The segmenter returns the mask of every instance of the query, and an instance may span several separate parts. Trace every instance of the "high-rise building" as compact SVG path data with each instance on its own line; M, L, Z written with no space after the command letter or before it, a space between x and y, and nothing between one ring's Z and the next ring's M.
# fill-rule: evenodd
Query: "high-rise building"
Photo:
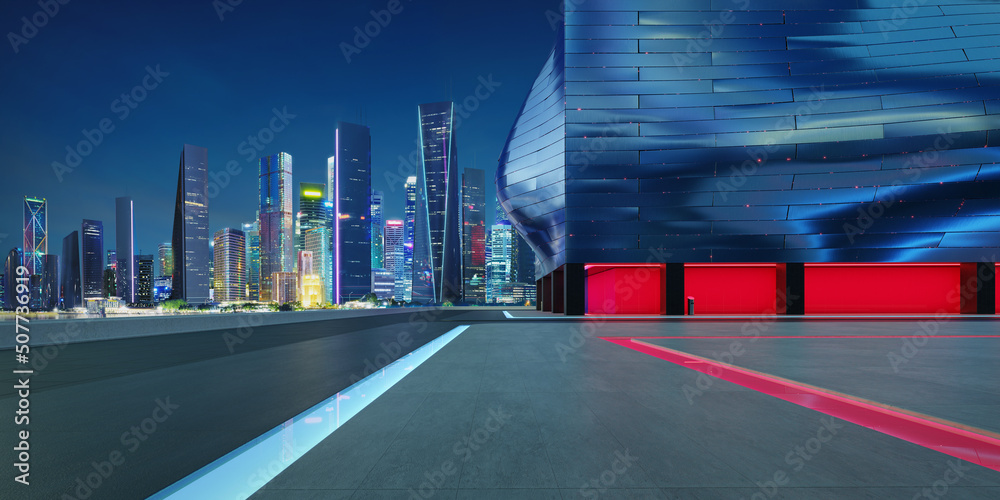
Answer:
M298 301L306 308L315 307L323 303L323 293L322 282L314 264L314 256L312 252L307 250L298 252ZM319 228L314 228L312 231Z
M117 282L116 269L112 268L105 268L103 276L103 281L102 294L103 298L108 298L117 297Z
M60 282L62 309L71 309L83 306L81 282L79 231L73 231L63 239L62 252L60 262Z
M394 276L392 272L383 268L372 269L371 280L371 289L378 300L386 300L393 298L394 284Z
M17 278L21 276L16 270L23 265L23 254L21 248L14 248L9 251L5 258L3 271L4 290L2 304L4 310L14 310L21 305L17 299L17 295L16 286L18 282Z
M313 256L313 268L318 277L322 287L321 294L321 303L333 304L333 283L332 279L333 259L331 249L331 228L325 226L311 229L305 233L305 250L311 252Z
M503 285L510 282L512 239L512 229L508 222L492 225L490 235L491 257L487 265L486 303L497 303L510 302L502 295Z
M330 225L329 214L326 203L326 186L321 183L308 183L300 182L299 187L299 212L297 213L295 230L296 240L296 251L301 251L305 249L305 233L314 228Z
M162 276L154 278L153 290L154 288L153 297L154 303L161 303L170 300L170 298L172 287L172 277L168 276Z
M405 188L404 236L403 287L403 300L407 302L412 302L413 268L414 234L415 225L417 176L411 176L406 179Z
M369 196L371 188L371 144L370 129L365 126L340 122L335 134L336 154L328 164L328 182L329 198L334 204L334 273L334 298L338 304L362 298L371 291L371 255L370 230L371 208Z
M170 243L162 243L158 245L158 261L159 271L157 276L162 277L173 277L173 264L174 262L172 244Z
M485 273L485 171L478 169L465 168L463 175L462 185L463 213L462 221L463 245L463 281L465 301L469 303L481 303L485 301L485 289L482 279Z
M105 269L117 270L117 249L110 249L106 251L106 264Z
M42 256L41 273L33 276L38 278L36 287L36 282L32 281L32 293L38 292L39 299L37 309L44 311L51 311L58 307L61 293L60 289L59 270L59 255L47 254Z
M246 240L244 231L231 228L225 228L216 232L213 239L214 263L214 300L218 302L235 302L245 300L247 284L246 253Z
M118 197L116 202L116 291L118 296L127 304L135 303L134 233L133 206L133 200L129 197Z
M297 300L298 277L296 272L277 272L272 275L271 281L274 287L274 296L273 301L282 304L293 302Z
M288 273L294 271L293 208L292 176L293 160L291 155L281 152L277 154L261 158L259 162L259 191L260 253L260 300L265 301L277 300L274 293L273 280L275 273Z
M440 102L418 106L420 142L422 158L418 171L415 218L413 300L422 303L436 302L441 303L461 300L462 276L462 249L460 182L458 172L457 145L454 129L454 102Z
M211 276L209 268L212 261L212 254L210 250L207 162L207 149L185 144L180 157L177 191L175 206L172 242L173 262L172 298L183 300L190 304L204 304L210 302L209 289Z
M393 276L393 290L392 295L398 301L404 300L404 234L405 232L404 221L400 220L389 220L385 222L385 267Z
M513 235L511 263L511 281L517 283L528 284L535 285L535 257L534 252L521 235L515 231Z
M135 257L136 275L136 303L142 307L152 307L154 300L154 275L155 271L154 267L155 259L154 255L148 254L143 255L138 255Z
M84 219L81 224L82 246L82 295L84 301L89 298L101 298L103 289L104 253L104 238L102 221Z
M385 267L384 219L382 214L384 193L381 191L372 191L371 196L371 214L370 235L371 247L371 267L374 269Z
M249 300L254 301L260 300L260 243L259 219L250 223L244 223L242 227L245 235L246 243L246 248L245 253L247 264L247 287L246 296Z
M23 250L24 266L28 271L29 275L41 274L41 270L43 256L48 253L47 229L47 203L45 198L38 199L25 196L23 210Z

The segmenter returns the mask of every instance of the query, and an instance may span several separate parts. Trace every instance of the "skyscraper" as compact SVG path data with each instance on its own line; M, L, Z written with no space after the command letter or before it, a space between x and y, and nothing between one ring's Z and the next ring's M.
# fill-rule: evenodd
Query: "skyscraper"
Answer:
M50 254L46 254L42 256L41 273L32 276L38 278L37 283L38 288L36 288L35 280L32 281L32 291L33 295L37 291L39 299L37 309L44 311L50 311L58 308L60 295L59 264L60 260L58 255Z
M404 296L404 237L405 229L403 220L389 220L385 222L385 268L393 275L393 290L392 295L397 300L403 300Z
M463 234L463 283L465 300L470 303L480 303L485 301L485 289L484 284L485 264L485 176L484 170L465 168L463 175L462 187L463 211L462 224Z
M298 301L306 308L317 306L323 302L323 293L321 277L316 271L314 264L314 256L312 252L307 250L298 252L297 264L298 274Z
M72 309L83 305L81 290L81 280L79 236L79 232L73 231L63 239L62 252L60 262L60 275L62 302L62 307L66 309Z
M495 224L491 229L490 236L491 256L487 266L486 303L498 303L507 301L501 294L503 285L510 282L512 240L513 234L510 224L506 223Z
M305 250L311 252L313 256L313 266L322 286L322 303L333 304L333 282L332 278L333 260L331 249L331 228L325 226L311 229L305 233Z
M48 253L47 230L47 203L45 199L30 198L25 195L24 199L23 216L23 250L24 266L30 274L41 274L43 256Z
M371 291L371 245L369 239L371 208L369 197L371 186L371 147L370 128L340 121L335 134L336 154L329 163L328 182L329 198L334 204L334 297L338 304L361 298Z
M9 251L4 262L4 270L3 277L4 285L3 304L3 309L8 310L15 310L20 304L18 304L16 286L19 275L17 272L18 267L22 266L23 255L21 248L14 248Z
M330 225L330 214L326 205L326 186L321 183L307 183L301 182L299 186L299 210L296 221L296 247L297 251L305 250L305 233L314 228Z
M374 269L387 267L385 265L384 220L382 212L384 193L381 191L372 191L371 196L371 222L370 226L371 256L371 267Z
M416 194L417 176L411 176L406 179L405 188L404 237L403 250L404 254L403 269L403 283L404 287L402 300L408 302L412 301L413 267L414 236L416 204Z
M292 173L293 161L292 156L283 152L277 154L261 158L259 162L259 211L260 233L260 300L265 301L275 300L272 280L276 272L292 272L294 268L293 213Z
M451 101L420 105L418 109L420 141L422 160L418 170L414 241L413 300L419 302L453 302L461 299L462 277L462 242L459 179L457 167L457 146L454 130L454 105Z
M84 219L81 224L82 244L82 291L84 301L89 298L102 298L104 262L103 225L102 221Z
M521 235L515 231L513 234L511 262L511 274L510 278L512 282L524 284L535 284L535 257L534 252Z
M136 303L143 307L152 307L154 300L154 264L155 256L148 254L146 255L138 255L135 257L136 275Z
M218 302L234 302L244 300L246 295L247 276L246 261L246 244L245 233L241 230L230 228L218 230L214 235L214 299Z
M243 231L245 235L246 243L246 248L245 253L247 264L247 298L252 301L260 300L260 244L259 217L258 220L248 223L243 223Z
M110 249L106 251L106 262L105 269L117 270L117 249Z
M209 198L207 194L208 179L207 168L207 149L185 144L180 159L172 241L173 262L172 299L183 299L190 304L203 304L209 302L209 286L211 278L209 268L212 255L209 248Z
M116 201L116 293L127 305L135 302L134 236L133 213L133 200L129 197L118 197Z
M173 277L173 251L171 243L162 243L158 245L158 259L159 271L158 276L163 277Z

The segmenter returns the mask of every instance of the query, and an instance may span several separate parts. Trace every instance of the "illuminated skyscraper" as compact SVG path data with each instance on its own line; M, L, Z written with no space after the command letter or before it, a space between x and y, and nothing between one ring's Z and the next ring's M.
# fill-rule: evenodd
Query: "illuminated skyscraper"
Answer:
M420 105L418 109L420 141L422 162L419 166L416 199L414 247L413 294L414 301L423 303L434 302L439 303L459 301L462 297L462 249L460 182L457 165L457 145L454 132L454 105L451 101Z
M28 270L29 274L41 274L43 256L48 253L47 230L47 203L44 198L40 199L24 197L23 244L24 267Z
M116 270L117 268L117 249L110 249L106 251L106 262L105 269Z
M371 291L371 253L370 234L371 207L369 198L371 186L371 146L370 129L365 126L340 122L335 134L336 154L328 164L328 182L329 198L334 204L334 297L337 303L359 299Z
M246 244L245 233L241 230L230 228L218 230L214 235L214 299L218 302L233 302L245 300L247 280L246 257Z
M333 261L331 249L331 229L327 226L313 228L306 232L305 237L305 250L311 252L313 256L313 268L319 278L322 288L322 302L332 304L333 302L333 282L332 277Z
M17 270L22 264L23 257L21 248L14 248L9 251L5 259L3 271L4 291L2 299L2 305L4 310L14 310L20 305L17 300L17 293L16 288L18 275Z
M134 234L133 211L133 200L129 197L118 197L116 203L116 294L127 304L135 303Z
M158 258L159 272L158 276L165 277L173 277L173 252L171 243L163 243L158 246Z
M289 154L282 152L277 154L261 158L259 162L259 190L260 252L260 298L264 301L275 300L272 280L275 273L284 273L293 272L295 265L294 256L293 225L292 158Z
M246 243L246 248L245 253L247 264L247 298L252 301L260 300L260 243L259 220L256 220L250 223L244 223L242 227L245 235Z
M82 244L82 292L84 301L89 298L101 298L103 289L104 251L103 221L89 220L84 219L81 224Z
M416 193L417 177L413 176L407 178L405 185L405 206L404 229L404 237L403 250L404 254L403 269L403 300L407 302L412 301L413 265L414 234L416 203Z
M403 220L389 220L385 222L385 268L393 275L393 297L397 300L403 300L404 296L404 237L405 229Z
M207 149L185 144L181 155L180 160L172 242L173 260L172 298L184 300L190 304L203 304L209 302L210 270L212 255L209 246L209 198L207 194L208 177L207 170Z
M506 222L492 226L490 236L491 255L487 267L486 299L487 303L500 303L510 301L502 295L503 285L510 282L512 240L513 234L511 226Z
M485 174L483 170L466 168L463 174L462 191L463 207L462 227L463 231L463 283L465 300L469 303L480 303L485 301L485 288L484 284L485 264Z
M42 264L40 269L40 273L33 275L32 285L32 294L37 294L38 300L36 309L44 311L51 311L58 307L61 293L60 289L59 270L59 255L47 254L42 256Z
M374 269L385 268L384 218L382 212L384 193L381 191L372 191L371 196L371 223L370 228L371 240L371 267Z
M296 247L298 251L305 250L305 235L310 229L330 225L330 214L326 205L326 186L321 183L299 183L299 210L296 220Z
M155 257L152 255L137 255L135 259L136 273L136 303L145 307L152 307L154 300L154 265Z
M62 252L60 262L60 283L62 302L62 307L66 309L72 309L83 305L82 299L79 236L79 232L73 231L63 239Z

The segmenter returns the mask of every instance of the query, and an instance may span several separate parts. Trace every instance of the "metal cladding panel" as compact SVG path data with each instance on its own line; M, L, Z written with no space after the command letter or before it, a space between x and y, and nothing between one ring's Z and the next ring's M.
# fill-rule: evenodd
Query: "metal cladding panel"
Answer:
M566 17L558 42L517 119L500 162L498 188L503 206L539 255L543 275L565 262L646 262L652 253L670 262L977 261L1000 250L1000 103L1000 5L969 0L932 0L902 9L892 0L685 0L591 0L565 3ZM561 224L563 239L553 241L549 229Z

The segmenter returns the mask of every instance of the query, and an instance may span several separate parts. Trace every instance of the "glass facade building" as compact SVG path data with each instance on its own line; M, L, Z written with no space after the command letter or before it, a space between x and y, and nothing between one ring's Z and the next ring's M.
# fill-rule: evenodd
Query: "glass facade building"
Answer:
M251 301L255 301L260 300L260 243L259 220L243 224L242 229L245 235L246 243L246 248L245 252L247 264L247 298Z
M326 185L321 183L299 183L299 209L296 222L296 248L300 251L305 249L305 234L310 230L317 227L330 225L329 214L326 207Z
M366 126L343 122L339 122L335 135L336 154L328 164L328 182L329 198L334 204L333 244L334 262L334 298L338 304L362 298L371 291L371 265L372 253L370 240L371 222L371 142L370 129Z
M418 106L421 161L418 169L416 199L413 269L413 300L422 303L434 303L455 302L462 299L462 247L460 183L458 168L457 145L454 128L455 107L453 102L428 103Z
M80 259L80 243L79 232L73 231L63 239L62 252L60 262L60 280L62 308L71 309L83 306L82 293Z
M14 310L19 306L16 289L18 275L17 270L23 264L23 251L19 248L14 248L9 251L6 256L4 261L3 276L4 287L3 288L3 310Z
M247 284L246 249L246 236L243 231L231 228L226 228L216 232L213 239L214 265L214 301L226 303L245 300Z
M116 293L127 305L135 302L134 232L133 201L130 197L118 197L116 201L116 246L115 255L116 263L115 267L116 275Z
M385 247L385 269L389 271L393 276L393 285L392 296L398 301L403 300L405 286L404 279L404 237L405 229L403 220L389 220L385 222L385 233L384 237Z
M382 191L372 191L371 196L371 227L370 231L371 251L371 267L374 269L385 268L385 248L384 219L382 211L384 194Z
M292 173L293 161L291 155L282 152L277 154L261 158L259 162L259 180L258 184L259 202L260 246L260 300L265 301L276 300L272 280L276 272L289 273L294 271L295 264L294 245Z
M208 180L207 165L207 149L185 144L180 159L172 238L173 266L172 298L184 300L190 304L204 304L209 302L209 290L211 279L210 270L212 255L209 245L210 241L209 226L209 197L207 193Z
M158 258L159 274L156 276L165 277L173 277L173 252L171 243L162 243L158 245Z
M688 0L655 3L645 0L567 2L555 46L529 92L501 154L497 176L498 196L516 229L532 247L538 259L539 294L553 301L546 307L577 315L586 311L591 292L603 291L616 280L589 283L599 265L647 263L658 268L661 305L645 312L677 311L684 298L684 266L739 263L774 265L780 289L802 295L802 287L818 290L820 271L809 266L827 263L889 264L942 263L994 266L990 256L1000 250L1000 148L1000 87L996 5L973 1L921 2L902 20L889 1L824 0L807 2ZM973 301L982 313L995 296L991 285ZM819 304L816 294L807 293L795 312ZM793 311L779 296L777 310ZM586 295L569 292L586 283Z
M45 199L40 199L24 197L23 216L23 245L24 265L28 270L30 274L41 274L43 256L48 253L47 228L47 203Z
M154 275L155 271L155 255L147 254L145 255L138 255L135 257L136 275L136 302L139 306L146 307L152 307L154 303L155 295L154 283L155 279Z
M482 279L485 274L485 210L486 206L485 185L485 171L478 169L466 168L463 173L462 180L463 287L465 301L472 304L483 303L485 299L485 290Z
M406 179L405 189L404 224L403 296L402 300L410 303L413 299L412 291L413 285L413 268L414 236L416 205L416 194L417 176L411 176Z
M332 274L333 264L333 257L331 249L331 229L328 225L311 229L305 233L305 250L311 252L313 256L313 266L321 287L321 303L333 304L333 278ZM328 207L332 204L326 202Z
M101 298L103 294L103 272L105 268L104 261L104 237L102 221L84 219L81 224L82 246L82 286L83 300L90 298Z

